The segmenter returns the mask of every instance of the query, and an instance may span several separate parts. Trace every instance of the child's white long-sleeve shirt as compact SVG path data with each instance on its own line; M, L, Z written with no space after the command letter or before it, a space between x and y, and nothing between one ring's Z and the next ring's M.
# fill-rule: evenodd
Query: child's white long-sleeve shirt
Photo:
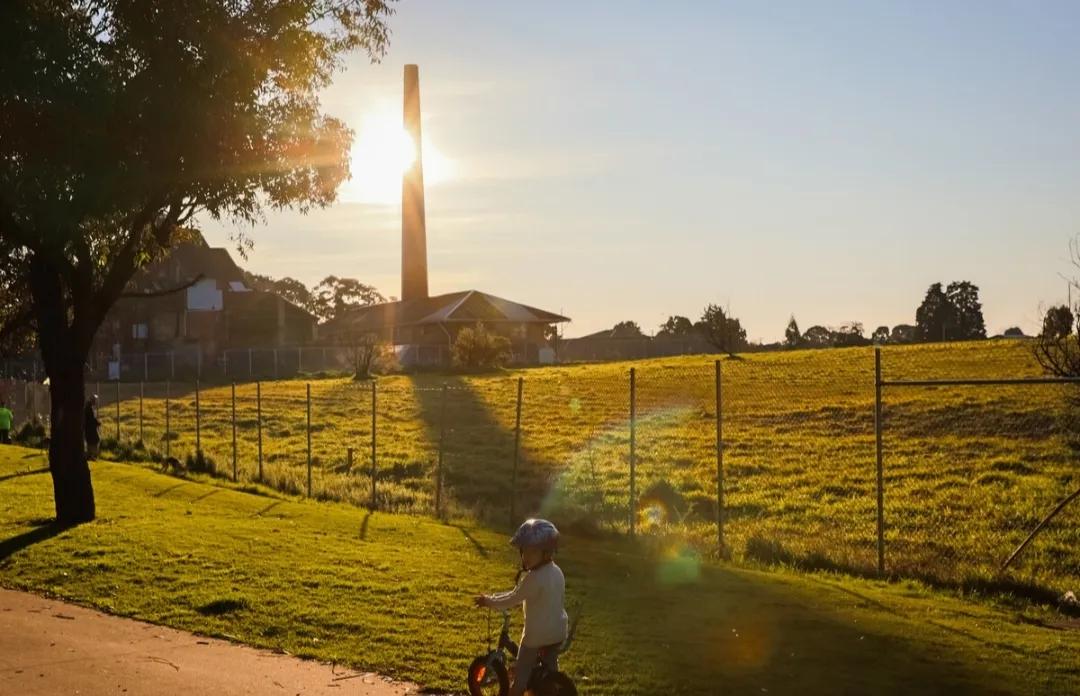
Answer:
M563 642L567 638L568 618L564 608L565 579L562 570L552 561L525 573L518 585L513 591L490 596L492 609L505 610L523 603L525 615L521 646L540 647Z

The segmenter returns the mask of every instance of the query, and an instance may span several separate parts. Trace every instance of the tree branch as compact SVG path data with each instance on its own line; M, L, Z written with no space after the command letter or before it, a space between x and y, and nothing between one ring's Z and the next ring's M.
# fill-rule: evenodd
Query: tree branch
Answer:
M121 293L120 298L125 299L141 299L159 297L165 296L186 290L204 279L204 274L199 274L189 281L181 285L166 290L128 293Z

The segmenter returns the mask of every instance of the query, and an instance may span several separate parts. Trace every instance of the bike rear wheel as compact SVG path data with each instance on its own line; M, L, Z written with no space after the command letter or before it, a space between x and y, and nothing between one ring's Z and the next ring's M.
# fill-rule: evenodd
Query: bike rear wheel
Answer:
M560 672L548 672L541 677L531 689L533 696L577 696L576 688L572 681L569 677Z
M469 668L468 675L468 688L471 696L506 696L509 692L509 678L505 667L500 661L492 661L490 666L488 656L475 658Z

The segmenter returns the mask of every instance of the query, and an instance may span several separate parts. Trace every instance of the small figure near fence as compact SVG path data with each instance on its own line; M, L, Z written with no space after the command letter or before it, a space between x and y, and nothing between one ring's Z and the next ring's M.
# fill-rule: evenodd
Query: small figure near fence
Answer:
M14 418L12 411L7 406L5 401L0 398L0 444L11 444L11 438L10 434L13 426Z
M568 634L568 618L564 606L565 582L563 572L554 562L553 557L558 545L559 533L554 524L544 519L528 519L520 526L509 542L519 550L522 566L518 573L519 581L513 591L492 595L480 595L475 598L476 606L505 610L524 604L525 622L514 670L513 682L509 692L511 696L522 696L525 692L534 669L539 665L544 672L558 675L558 653Z
M87 447L87 455L89 459L97 459L100 449L100 422L96 412L98 397L95 393L87 400L84 413L84 435Z

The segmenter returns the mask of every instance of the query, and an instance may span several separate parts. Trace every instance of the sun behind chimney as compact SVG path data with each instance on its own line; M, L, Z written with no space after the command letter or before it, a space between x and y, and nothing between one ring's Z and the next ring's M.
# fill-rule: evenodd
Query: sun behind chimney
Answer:
M404 128L415 146L415 160L403 175L402 190L402 301L428 298L428 285L425 208L421 140L421 120L418 65L404 65L404 103L403 116Z

